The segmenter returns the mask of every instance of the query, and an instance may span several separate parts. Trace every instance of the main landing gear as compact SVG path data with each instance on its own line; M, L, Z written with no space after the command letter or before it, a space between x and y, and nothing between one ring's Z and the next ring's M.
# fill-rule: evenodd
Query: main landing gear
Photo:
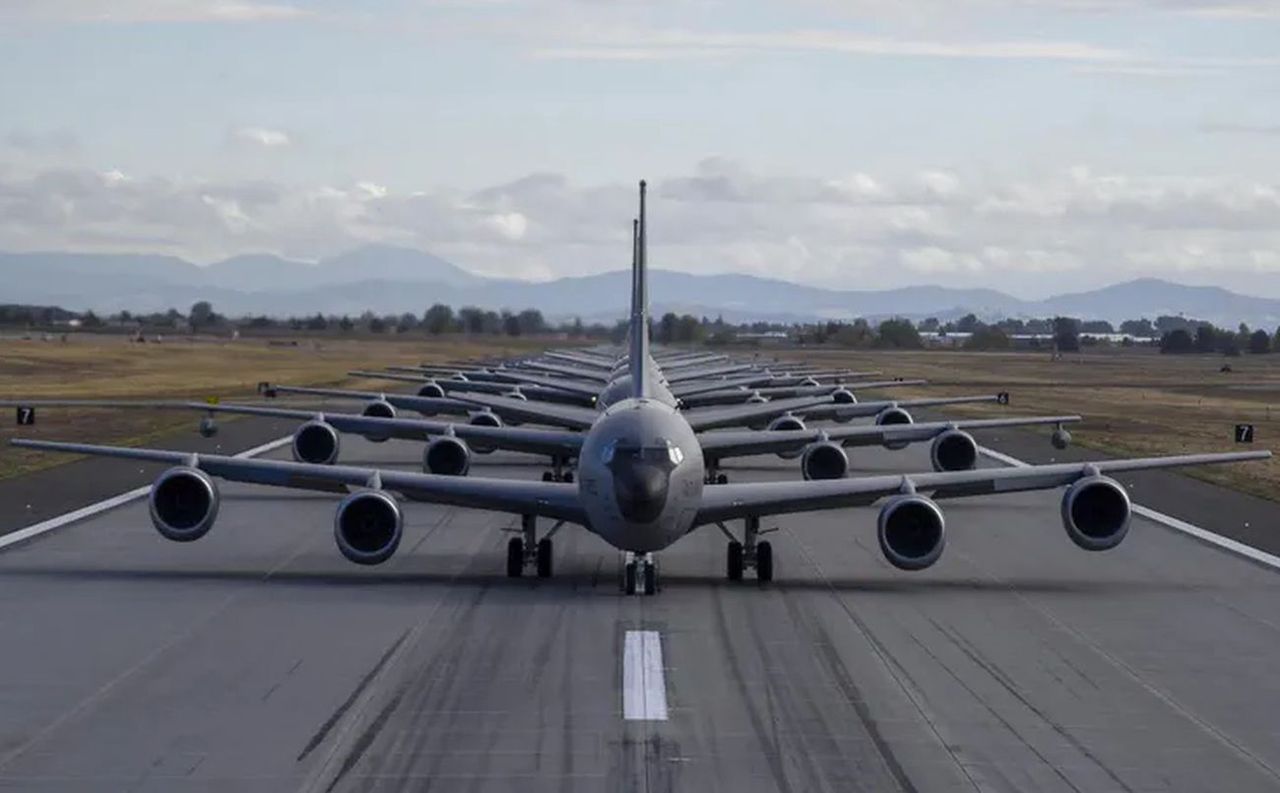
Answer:
M757 582L766 583L772 581L774 571L772 547L770 542L758 539L760 535L776 529L761 532L759 517L747 517L745 523L742 540L740 542L722 523L716 524L729 539L726 555L726 576L731 581L742 581L745 569L754 568Z
M627 551L622 569L621 589L625 595L655 595L658 590L659 580L657 559L650 553L636 554Z
M570 483L574 482L574 472L568 465L568 459L561 457L552 457L552 470L543 472L542 481L547 482L559 482Z
M553 573L553 547L551 538L564 525L563 521L557 522L541 539L537 539L536 524L536 516L524 514L521 518L521 537L513 537L508 542L507 549L506 568L507 576L513 578L522 577L526 568L532 567L538 578L550 578Z
M727 475L721 472L717 461L713 460L704 460L704 485L721 485L729 483Z

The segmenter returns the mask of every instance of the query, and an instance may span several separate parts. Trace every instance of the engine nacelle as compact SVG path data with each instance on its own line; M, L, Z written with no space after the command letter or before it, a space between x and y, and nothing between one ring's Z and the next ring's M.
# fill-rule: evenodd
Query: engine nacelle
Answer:
M384 400L379 399L371 402L366 405L361 412L362 416L377 418L395 418L397 414L395 408L391 404ZM390 434L376 433L364 434L365 438L372 442L379 443L387 441L390 437Z
M427 398L445 398L446 394L445 389L435 380L426 382L419 387L416 393L417 396Z
M801 431L805 429L805 425L802 419L793 415L788 414L777 417L770 422L767 427L767 431ZM777 452L778 457L785 460L794 459L798 457L803 453L803 449L798 449L791 451Z
M1054 431L1051 436L1051 443L1054 448L1060 450L1064 450L1068 448L1072 440L1070 432L1059 426Z
M883 507L877 521L878 540L883 554L888 562L899 569L910 571L922 570L937 562L945 548L945 522L942 511L932 500L920 495L898 496Z
M828 441L824 441L806 446L801 456L801 471L805 480L843 479L849 471L849 462L847 454L839 444Z
M1071 485L1064 494L1061 506L1062 521L1069 538L1080 548L1091 551L1104 551L1115 547L1123 541L1129 529L1132 509L1129 497L1123 486L1113 479L1099 475L1082 478Z
M852 405L857 404L857 399L853 392L846 388L838 388L831 393L832 401L838 405ZM853 420L853 416L843 414L838 410L832 415L832 419L838 423L846 424Z
M451 476L464 476L468 473L471 455L466 443L457 437L449 436L439 436L431 440L425 447L423 459L423 468L426 473Z
M976 466L978 455L978 447L972 436L965 432L955 429L948 429L936 436L931 444L930 455L933 468L937 472L971 470Z
M202 471L186 466L178 466L165 471L153 484L149 498L149 509L154 526L159 533L168 540L179 542L190 542L203 537L212 526L216 518L220 501L219 492L212 478Z
M503 396L521 401L528 401L528 396L517 388L504 393Z
M469 418L469 424L476 426L499 428L503 426L503 421L499 416L491 411L474 411ZM474 439L470 443L471 450L479 454L488 454L494 452L496 447Z
M350 494L340 502L335 515L335 540L341 553L350 561L364 565L377 565L389 559L397 549L402 537L403 521L400 509L394 499L383 491L367 490Z
M768 398L757 391L753 391L746 399L745 404L762 404L768 402Z
M306 422L295 431L291 447L293 456L296 461L324 465L330 465L337 461L340 449L340 434L326 422L317 419Z
M914 423L914 419L908 411L896 406L883 409L875 418L875 424L879 426L900 425L906 425ZM885 448L892 450L901 450L906 448L910 443L902 442L884 443Z
M815 377L810 376L802 379L798 385L801 387L816 387L820 385L820 383Z

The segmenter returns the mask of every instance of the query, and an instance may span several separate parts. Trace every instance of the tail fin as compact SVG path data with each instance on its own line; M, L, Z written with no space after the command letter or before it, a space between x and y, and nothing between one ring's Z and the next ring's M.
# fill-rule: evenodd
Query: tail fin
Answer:
M635 225L634 244L632 310L630 330L629 365L633 388L632 397L639 398L647 396L648 386L646 377L649 352L649 332L646 267L647 262L646 207L646 183L642 180L640 184L640 200L639 217Z

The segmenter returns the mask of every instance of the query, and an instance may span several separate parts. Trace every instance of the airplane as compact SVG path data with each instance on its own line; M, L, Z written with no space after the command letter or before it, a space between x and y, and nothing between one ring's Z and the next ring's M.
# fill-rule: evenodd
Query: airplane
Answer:
M726 577L738 581L749 568L761 583L774 578L772 545L759 537L761 517L882 503L876 528L880 549L889 563L902 570L922 570L939 561L945 546L945 519L938 500L1065 487L1060 514L1068 538L1083 550L1102 551L1116 547L1128 533L1132 508L1125 488L1111 476L1119 472L1267 459L1269 451L1184 455L957 471L911 473L809 481L783 481L705 486L701 444L687 418L672 406L651 396L655 386L649 346L646 286L647 247L646 188L641 181L628 356L630 396L611 404L583 435L576 483L455 477L364 467L319 465L162 450L14 439L11 443L19 447L171 464L154 483L148 501L153 524L164 538L182 542L197 540L211 529L220 507L216 479L330 492L346 492L335 512L334 533L339 551L352 562L368 565L383 563L395 553L403 536L403 514L393 492L412 500L521 515L521 535L508 541L507 575L518 576L531 564L540 578L552 575L552 538L565 524L579 524L628 555L623 568L623 590L629 594L656 594L659 580L655 554L699 527L716 525L731 538L726 547ZM743 520L741 539L729 532L726 521ZM539 517L557 522L539 537Z

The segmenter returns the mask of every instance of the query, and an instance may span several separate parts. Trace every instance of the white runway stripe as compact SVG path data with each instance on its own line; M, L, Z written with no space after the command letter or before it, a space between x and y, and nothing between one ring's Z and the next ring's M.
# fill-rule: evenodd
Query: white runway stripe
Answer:
M67 513L15 531L0 537L0 549L4 548L122 505L145 496L150 492L151 486L147 485L131 490ZM273 451L287 444L292 440L292 436L286 436L234 455L239 458L250 458Z
M1229 552L1242 556L1280 571L1280 557L1268 553L1144 506L1133 504L1133 513L1218 547ZM981 453L1001 463L1016 467L1026 467L1028 463L1006 454L984 447L978 447Z
M625 720L664 721L668 719L668 711L660 634L655 631L627 631L625 635L623 674L623 711Z

